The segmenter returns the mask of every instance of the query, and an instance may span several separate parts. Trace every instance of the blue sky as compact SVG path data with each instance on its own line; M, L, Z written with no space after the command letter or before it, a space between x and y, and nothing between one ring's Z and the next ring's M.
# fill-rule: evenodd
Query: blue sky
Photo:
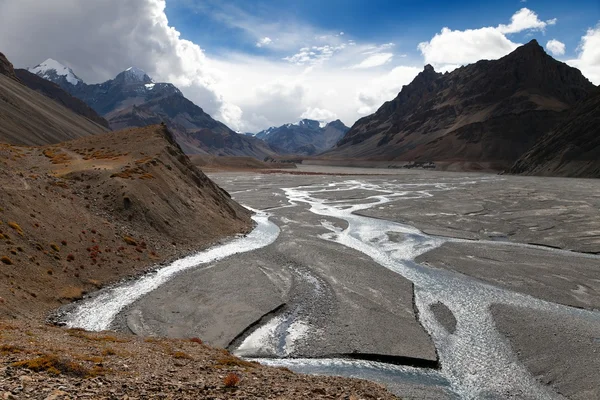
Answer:
M600 0L454 1L432 0L228 0L54 0L48 3L36 0L0 1L0 48L17 67L31 67L50 57L73 69L87 83L104 82L130 66L142 68L157 81L174 83L188 97L212 116L238 131L253 132L306 118L328 121L338 118L350 126L359 118L374 112L386 101L390 100L428 64L443 73L482 59L498 59L534 38L554 57L579 69L596 85L600 84Z
M600 0L556 1L531 0L525 1L480 1L468 0L457 2L453 1L381 0L368 1L360 0L319 0L289 1L265 0L260 1L244 0L224 1L168 0L166 13L172 25L177 27L184 37L198 43L209 53L219 55L233 51L273 57L281 56L281 51L255 47L256 39L242 28L232 26L220 17L222 13L232 13L233 18L247 16L260 23L277 23L313 27L315 31L332 32L344 32L346 37L369 42L394 42L397 50L417 59L420 55L417 49L418 43L428 40L443 27L460 30L499 25L506 22L519 9L526 7L536 12L542 20L557 18L558 23L542 32L521 32L509 35L513 41L525 42L535 37L541 43L552 37L566 44L566 56L574 56L581 37L589 27L595 26L600 18ZM260 24L255 29L260 32Z

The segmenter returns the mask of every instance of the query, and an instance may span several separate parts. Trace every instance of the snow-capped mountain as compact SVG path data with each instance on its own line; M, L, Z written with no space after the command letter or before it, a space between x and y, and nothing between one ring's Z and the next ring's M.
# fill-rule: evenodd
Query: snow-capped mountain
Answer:
M50 58L40 64L32 68L28 68L29 72L33 73L43 78L51 81L60 85L59 81L61 81L76 86L83 82L71 69L63 65L57 61Z
M298 122L285 124L279 127L271 127L256 134L255 137L265 141L280 152L290 154L314 155L332 148L345 134L349 129L339 120L333 121L328 123L307 119L303 119Z
M183 96L180 90L170 83L155 82L145 71L136 67L130 67L118 74L115 78L99 84L86 84L81 80L68 68L62 68L60 63L51 59L30 70L41 77L57 84L72 95L82 100L108 120L112 129L121 129L129 127L138 127L165 122L170 129L185 152L192 154L206 154L253 156L261 159L276 154L264 142L237 134L220 122L216 121L199 107Z

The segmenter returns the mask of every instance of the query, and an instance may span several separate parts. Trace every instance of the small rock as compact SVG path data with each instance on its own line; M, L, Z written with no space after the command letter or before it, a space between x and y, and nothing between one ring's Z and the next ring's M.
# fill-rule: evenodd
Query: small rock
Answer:
M67 394L69 393L56 389L58 390L54 390L50 395L45 398L45 400L57 400L62 398L69 395Z

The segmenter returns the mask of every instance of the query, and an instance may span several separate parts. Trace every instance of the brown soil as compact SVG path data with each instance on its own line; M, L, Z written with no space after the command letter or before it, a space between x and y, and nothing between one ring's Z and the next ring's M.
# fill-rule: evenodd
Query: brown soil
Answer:
M82 116L78 115L49 98L4 75L0 74L0 142L16 145L43 145L50 144L106 132L107 129Z
M251 229L250 213L232 201L227 194L192 165L164 127L155 126L87 137L79 140L46 147L19 147L0 144L0 258L0 317L41 319L51 309L82 297L85 293L131 274L137 274L156 264L208 246L221 238Z
M166 399L223 399L227 398L248 399L396 399L380 385L355 379L332 377L300 375L281 368L271 368L236 358L225 350L208 347L197 339L171 339L145 338L116 334L111 332L95 333L49 327L0 322L2 344L0 348L0 399L147 399L151 398Z

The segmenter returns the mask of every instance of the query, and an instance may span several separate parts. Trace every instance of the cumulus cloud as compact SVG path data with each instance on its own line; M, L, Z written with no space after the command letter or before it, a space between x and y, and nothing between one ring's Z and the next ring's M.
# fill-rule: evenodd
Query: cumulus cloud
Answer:
M600 83L600 24L594 28L590 28L582 38L577 50L578 50L577 58L568 60L567 63L581 70L584 75L592 82L598 86Z
M0 47L15 64L20 67L33 66L47 58L54 58L66 64L88 83L100 82L113 77L119 72L130 66L136 66L145 70L157 80L169 81L177 85L194 101L210 113L218 115L223 107L230 108L214 88L216 74L205 54L199 46L189 41L181 39L179 32L170 26L164 11L166 5L164 0L105 0L101 2L91 2L85 6L78 0L55 0L51 2L40 2L36 0L20 0L11 2L0 2L0 24L2 31L0 38Z
M337 114L329 110L315 107L315 108L308 107L300 117L300 118L304 119L308 119L315 120L322 122L329 122L337 118Z
M546 44L546 48L552 55L557 56L564 55L565 53L566 48L565 44L555 39L550 39Z
M445 27L428 42L419 43L418 48L424 57L426 63L431 64L437 69L449 71L450 66L457 66L475 62L481 59L497 59L513 51L519 44L511 41L506 35L525 31L544 31L548 25L556 24L556 19L541 21L536 13L526 8L522 8L512 16L510 24L501 24L496 27L484 27L477 29L455 30Z
M521 32L525 30L544 30L547 26L556 24L557 20L556 18L545 21L540 20L536 13L526 8L522 8L511 17L511 23L508 25L500 24L496 29L501 33L508 34Z

